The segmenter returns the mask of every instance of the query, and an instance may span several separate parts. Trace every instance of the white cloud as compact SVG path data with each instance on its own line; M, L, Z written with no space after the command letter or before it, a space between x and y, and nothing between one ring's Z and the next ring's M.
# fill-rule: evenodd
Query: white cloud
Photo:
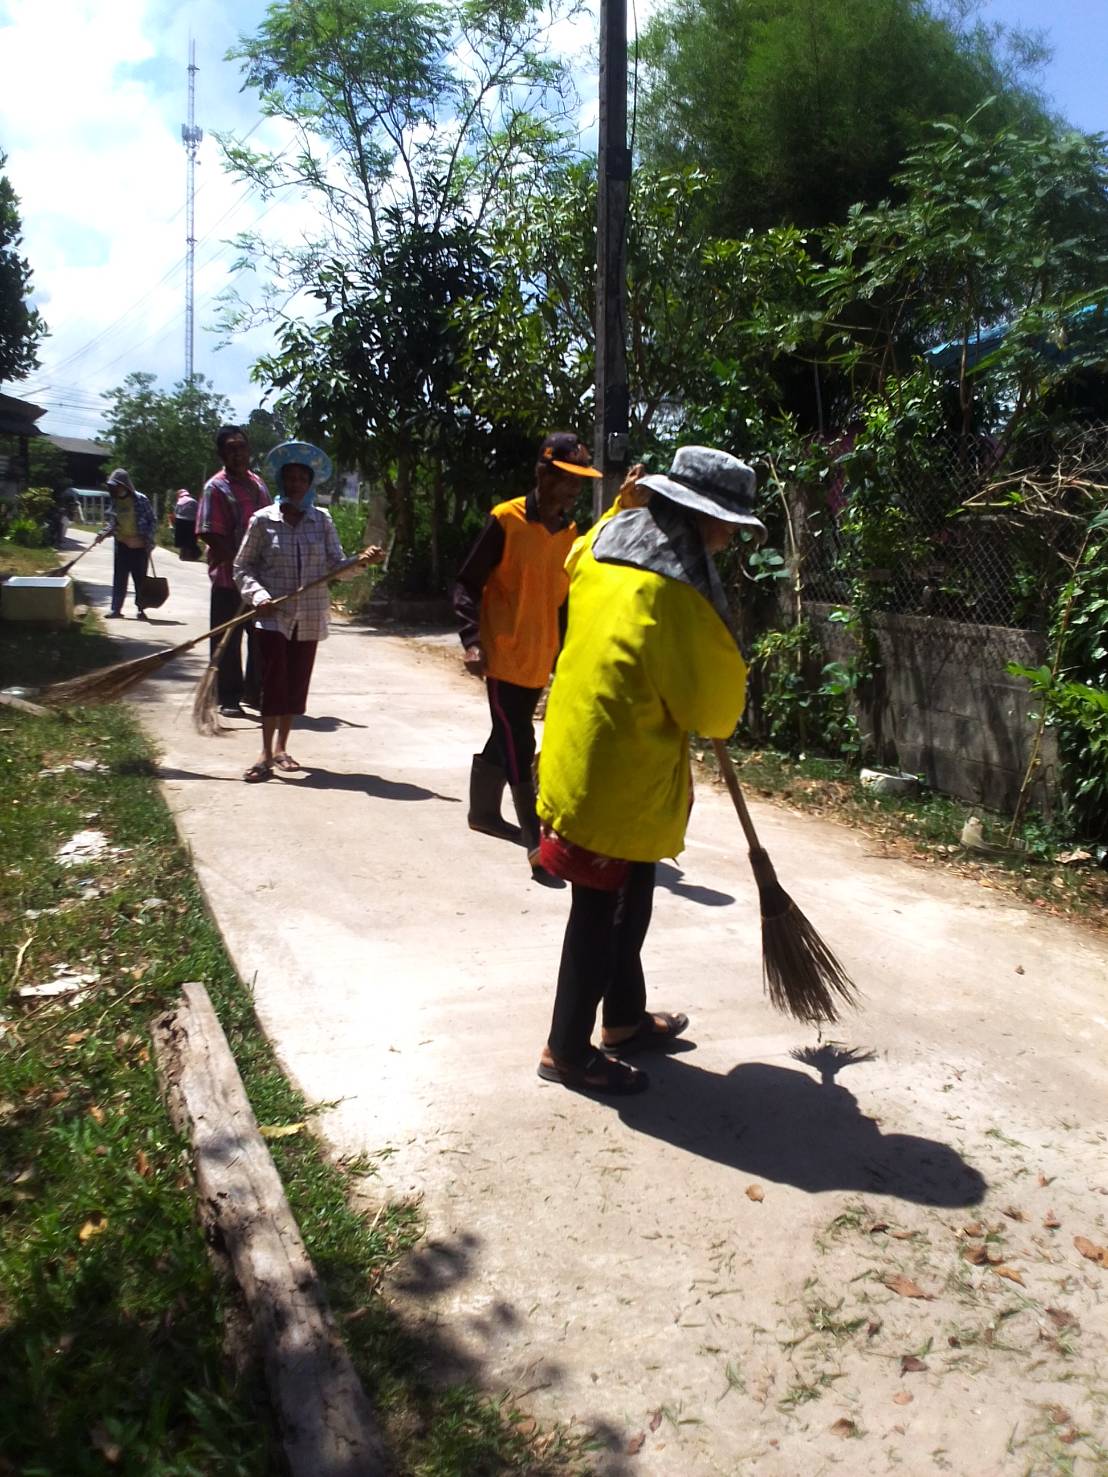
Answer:
M196 366L244 415L260 396L249 380L249 366L270 340L263 329L221 351L212 333L216 296L232 282L233 248L222 243L257 222L278 239L298 237L310 206L290 200L266 207L223 172L213 131L248 132L258 121L253 94L241 92L238 65L221 60L241 32L254 30L264 14L265 0L29 0L0 0L0 53L4 58L4 84L0 91L0 149L8 154L7 173L21 201L25 253L32 264L36 296L52 333L42 350L42 366L26 383L8 388L48 406L47 430L92 435L99 424L100 395L133 369L150 370L168 385L184 374L185 153L179 133L187 114L186 69L190 33L198 43L197 121L205 129L197 193ZM582 135L587 147L595 135L595 0L592 10L557 39L578 60ZM252 140L279 148L285 139L267 122Z

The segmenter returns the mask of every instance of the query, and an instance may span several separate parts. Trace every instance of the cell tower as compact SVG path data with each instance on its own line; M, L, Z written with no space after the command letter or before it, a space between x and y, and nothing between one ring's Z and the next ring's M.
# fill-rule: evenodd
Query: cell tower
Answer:
M191 385L194 377L194 286L195 264L195 174L199 144L203 137L203 130L195 124L195 95L197 67L195 41L190 40L188 75L188 122L182 126L181 133L187 155L187 231L185 333L185 381Z

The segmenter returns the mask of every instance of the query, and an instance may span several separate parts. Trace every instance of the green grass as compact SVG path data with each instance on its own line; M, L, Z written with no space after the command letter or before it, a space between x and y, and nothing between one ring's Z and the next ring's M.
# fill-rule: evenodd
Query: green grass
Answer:
M238 1304L209 1257L196 1218L188 1154L164 1113L149 1047L149 1024L190 978L207 984L261 1124L288 1124L305 1119L307 1106L282 1075L204 905L188 860L154 784L152 755L128 708L116 706L43 720L0 709L0 1371L0 1471L31 1477L80 1477L110 1469L148 1477L271 1473L279 1467L257 1370L230 1365L223 1344ZM432 1378L436 1350L428 1337L406 1327L377 1291L384 1275L423 1232L412 1205L383 1203L368 1217L351 1208L349 1174L328 1161L310 1132L271 1142L272 1153L359 1370L380 1413L398 1473L419 1477L584 1471L582 1447L559 1432L540 1433L507 1405L466 1387L438 1388ZM106 660L109 645L89 622L58 635L0 631L0 657L8 683L66 676ZM122 852L106 864L63 869L53 853L74 831L99 827ZM84 1001L19 999L19 988L46 980L58 964L100 975ZM98 760L107 773L39 773L77 758ZM355 1168L363 1192L373 1189L363 1162ZM81 897L91 877L100 895Z
M65 562L67 556L49 547L29 548L0 539L0 577L32 575L51 570Z

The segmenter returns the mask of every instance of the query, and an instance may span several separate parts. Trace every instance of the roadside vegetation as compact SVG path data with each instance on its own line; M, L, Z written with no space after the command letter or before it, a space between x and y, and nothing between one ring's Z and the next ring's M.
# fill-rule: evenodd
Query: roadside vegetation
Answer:
M310 1130L311 1110L285 1079L255 1019L249 991L233 970L156 786L153 755L127 707L113 706L42 720L0 708L0 1359L6 1389L0 1408L0 1473L68 1477L110 1469L135 1474L269 1474L279 1466L260 1377L251 1359L238 1299L206 1247L196 1216L188 1153L160 1100L147 1031L186 979L203 980L219 1012L260 1124L279 1133L270 1145L296 1216L402 1472L438 1477L466 1474L579 1472L587 1468L580 1441L538 1431L507 1404L462 1386L433 1385L434 1344L402 1326L377 1291L386 1272L423 1234L417 1206L380 1203L365 1215L350 1204L355 1184L362 1206L372 1199L372 1163L332 1165ZM49 636L0 625L0 661L7 684L61 678L111 660L119 651L89 620Z

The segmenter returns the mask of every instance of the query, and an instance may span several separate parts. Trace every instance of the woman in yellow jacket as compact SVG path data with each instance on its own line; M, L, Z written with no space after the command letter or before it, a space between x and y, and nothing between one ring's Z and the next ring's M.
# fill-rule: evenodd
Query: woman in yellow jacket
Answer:
M640 954L651 916L656 861L679 854L684 845L690 790L689 734L730 737L744 706L746 672L713 558L740 528L764 539L766 529L753 513L756 479L751 469L726 452L695 446L678 450L669 474L640 477L639 488L652 494L646 506L621 509L576 556L571 582L569 630L549 699L540 768L541 862L546 870L572 884L572 905L565 935L550 1033L538 1075L582 1091L638 1093L649 1084L646 1075L621 1059L645 1047L665 1047L688 1026L687 1016L648 1012ZM591 1045L597 1009L603 999L601 1051Z

